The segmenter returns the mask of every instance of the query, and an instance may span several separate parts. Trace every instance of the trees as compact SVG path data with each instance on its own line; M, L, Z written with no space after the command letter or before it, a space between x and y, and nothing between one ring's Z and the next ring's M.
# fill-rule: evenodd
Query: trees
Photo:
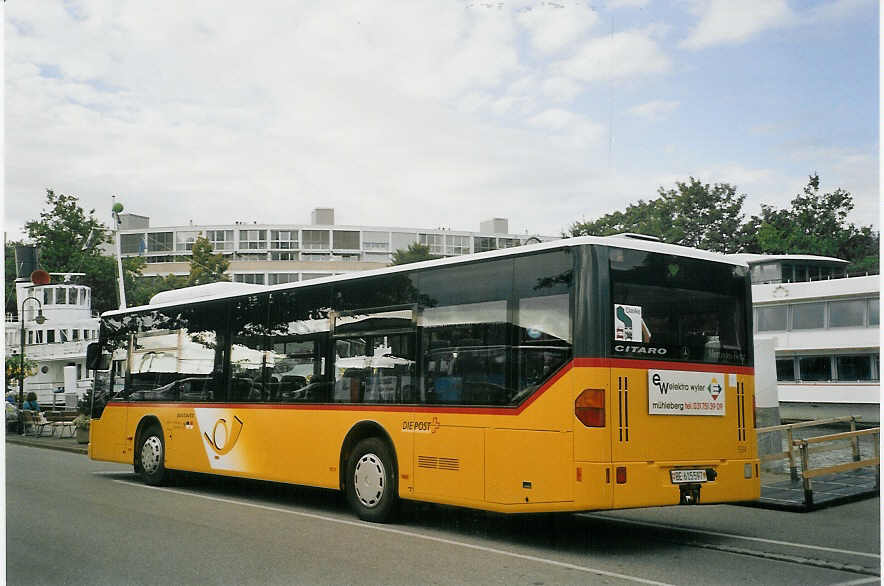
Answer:
M397 249L392 256L392 265L398 265L411 263L440 258L439 256L430 254L430 250L429 246L418 243L410 243L407 250Z
M690 176L688 183L676 182L676 188L667 190L662 187L658 189L659 198L628 205L625 211L608 214L592 222L577 222L570 227L570 235L609 235L624 232L638 233L655 236L666 242L726 253L741 251L741 244L737 236L743 219L742 208L746 195L738 195L736 187L726 183L710 185Z
M220 254L212 254L214 248L207 238L200 235L193 244L190 273L186 283L189 286L205 284L220 281L230 281L229 277L224 274L229 266L229 261Z
M828 193L820 193L820 178L815 174L810 176L807 186L791 202L791 208L781 210L763 204L761 214L745 219L742 209L746 196L738 193L736 187L726 183L710 185L691 177L687 183L677 182L674 189L659 188L657 199L630 204L624 210L611 213L589 222L576 222L569 228L570 235L609 235L621 232L635 232L659 237L662 241L725 253L743 252L773 254L810 254L835 257L850 261L849 272L878 272L880 236L870 226L858 227L846 220L854 206L851 194L841 189Z
M86 213L79 204L79 199L74 195L57 194L51 189L47 189L46 206L37 220L28 221L25 225L26 234L38 247L38 260L40 267L49 272L85 272L83 282L92 289L93 308L100 312L118 307L116 280L117 270L115 259L102 255L99 245L110 242L107 229L94 215L94 209ZM124 281L127 291L134 287L135 281L144 265L143 259L125 259L124 264Z
M757 228L755 248L759 252L770 254L810 254L835 257L850 261L848 272L878 272L880 235L872 231L871 226L859 227L847 221L848 214L854 207L852 194L839 188L827 193L820 193L820 177L813 173L804 189L791 202L791 208L779 210L770 205L762 205L761 215L752 217L749 222Z

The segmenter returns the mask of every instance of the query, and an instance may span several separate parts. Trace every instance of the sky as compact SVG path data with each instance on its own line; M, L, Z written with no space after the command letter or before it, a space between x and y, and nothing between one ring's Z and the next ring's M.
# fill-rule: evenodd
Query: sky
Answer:
M108 224L114 194L128 212L150 216L151 226L222 223L308 223L314 207L335 207L336 224L479 230L480 221L508 217L511 232L558 236L576 221L594 219L694 177L706 183L727 182L746 195L745 213L758 214L762 203L784 208L816 172L826 192L840 187L852 193L857 204L850 221L879 227L879 8L876 0L620 0L528 2L431 0L373 1L154 2L113 0L11 1L3 4L5 107L4 229L10 239L20 238L25 221L39 217L47 188L81 198L82 205Z

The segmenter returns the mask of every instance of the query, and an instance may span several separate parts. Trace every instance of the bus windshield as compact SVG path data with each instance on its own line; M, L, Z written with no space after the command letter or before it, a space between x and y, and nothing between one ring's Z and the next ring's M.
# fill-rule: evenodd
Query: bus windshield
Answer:
M747 268L692 258L634 250L613 248L609 251L614 330L610 338L612 356L664 360L739 365L748 365L750 357L747 323L748 301Z

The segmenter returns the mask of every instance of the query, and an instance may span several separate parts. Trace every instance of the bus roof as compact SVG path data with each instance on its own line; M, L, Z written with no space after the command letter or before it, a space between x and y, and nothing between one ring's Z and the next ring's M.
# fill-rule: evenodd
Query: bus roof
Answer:
M176 290L173 295L165 295L166 291L154 296L149 304L120 310L111 310L103 313L102 317L173 306L194 302L199 302L238 297L246 294L293 289L306 286L350 280L356 278L385 275L425 268L455 265L483 259L487 259L586 245L593 245L638 250L704 260L749 268L745 260L734 256L637 238L627 234L607 237L583 236L556 240L484 252L380 268L270 286L252 285L247 290L235 283L225 283L232 286L218 287L219 282Z

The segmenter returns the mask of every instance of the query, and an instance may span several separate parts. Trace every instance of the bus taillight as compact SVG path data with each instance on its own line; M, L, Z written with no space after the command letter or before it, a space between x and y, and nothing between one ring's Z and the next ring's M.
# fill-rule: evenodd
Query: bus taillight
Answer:
M605 411L605 397L603 389L585 389L577 398L575 402L575 415L586 427L605 427L606 422Z

